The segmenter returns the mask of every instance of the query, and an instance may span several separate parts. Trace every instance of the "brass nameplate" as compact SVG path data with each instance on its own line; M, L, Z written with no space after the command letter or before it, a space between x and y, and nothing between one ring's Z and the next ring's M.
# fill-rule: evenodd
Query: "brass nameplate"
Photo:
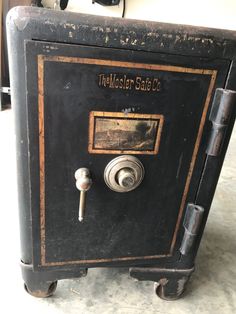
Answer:
M160 79L156 77L152 77L136 76L135 77L124 74L125 75L115 73L112 73L108 74L99 74L98 77L98 83L99 87L114 89L127 90L132 90L148 92L159 92L161 89L161 83Z
M90 112L89 133L89 145L88 149L89 153L106 154L157 154L159 147L164 118L162 115L150 114L123 113L115 112L99 112L94 111Z

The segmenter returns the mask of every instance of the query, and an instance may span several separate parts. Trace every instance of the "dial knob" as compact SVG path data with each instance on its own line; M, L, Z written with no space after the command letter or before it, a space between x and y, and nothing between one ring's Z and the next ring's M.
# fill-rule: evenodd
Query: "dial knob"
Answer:
M123 169L122 169L118 172L117 177L119 185L124 188L132 188L134 185L136 180L134 171L130 168L125 168Z
M133 190L139 186L143 179L144 175L144 168L142 164L136 157L127 155L123 155L113 159L108 164L105 169L104 174L104 178L105 182L110 189L117 192L128 192Z

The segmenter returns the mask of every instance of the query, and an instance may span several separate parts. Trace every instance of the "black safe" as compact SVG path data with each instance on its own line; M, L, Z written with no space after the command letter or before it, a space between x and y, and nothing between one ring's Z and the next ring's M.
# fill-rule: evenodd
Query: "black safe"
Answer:
M157 295L165 299L176 299L181 295L194 268L194 261L207 218L235 118L236 90L236 32L186 26L102 17L27 7L18 7L11 10L7 20L12 99L16 129L21 243L21 266L26 289L32 295L42 297L51 295L56 290L56 283L59 279L85 276L89 267L128 267L131 276L140 280L154 280Z

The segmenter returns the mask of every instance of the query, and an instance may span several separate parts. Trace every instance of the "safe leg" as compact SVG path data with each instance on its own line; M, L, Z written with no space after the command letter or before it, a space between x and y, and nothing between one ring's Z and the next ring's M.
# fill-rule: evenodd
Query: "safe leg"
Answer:
M130 275L135 278L139 280L146 281L154 281L155 283L154 288L157 295L161 298L165 300L175 300L181 297L185 289L186 284L188 281L191 275L195 268L187 269L163 269L148 267L147 268L143 267L135 267L130 269Z
M25 290L31 295L35 297L44 298L51 296L55 292L57 285L57 281L52 282L48 281L38 281L37 283L32 281L31 282L25 283L24 284Z
M26 291L33 296L43 298L51 296L55 292L57 285L57 280L71 278L78 278L84 276L88 273L86 268L79 268L72 270L62 271L58 270L54 271L44 271L46 270L38 271L34 271L32 265L28 265L23 263L21 263L22 274L24 282L24 286Z

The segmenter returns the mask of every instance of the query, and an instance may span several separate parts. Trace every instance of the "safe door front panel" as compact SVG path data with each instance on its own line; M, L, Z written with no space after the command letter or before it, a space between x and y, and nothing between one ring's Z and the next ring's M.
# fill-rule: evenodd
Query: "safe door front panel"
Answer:
M34 266L63 266L73 264L90 265L117 262L156 261L161 258L171 257L178 245L178 236L186 203L194 201L205 157L204 151L207 129L206 119L215 87L223 86L228 67L228 61L216 60L208 64L207 60L103 48L77 46L30 41L25 44L27 67L28 118L31 183L31 207L33 227ZM114 190L106 181L105 169L112 160L120 156L138 159L142 169L142 178L137 187L127 192ZM91 188L87 191L84 218L82 222L78 220L78 211L81 194L76 187L75 171L83 166L90 170L92 183ZM119 180L115 173L116 185Z

